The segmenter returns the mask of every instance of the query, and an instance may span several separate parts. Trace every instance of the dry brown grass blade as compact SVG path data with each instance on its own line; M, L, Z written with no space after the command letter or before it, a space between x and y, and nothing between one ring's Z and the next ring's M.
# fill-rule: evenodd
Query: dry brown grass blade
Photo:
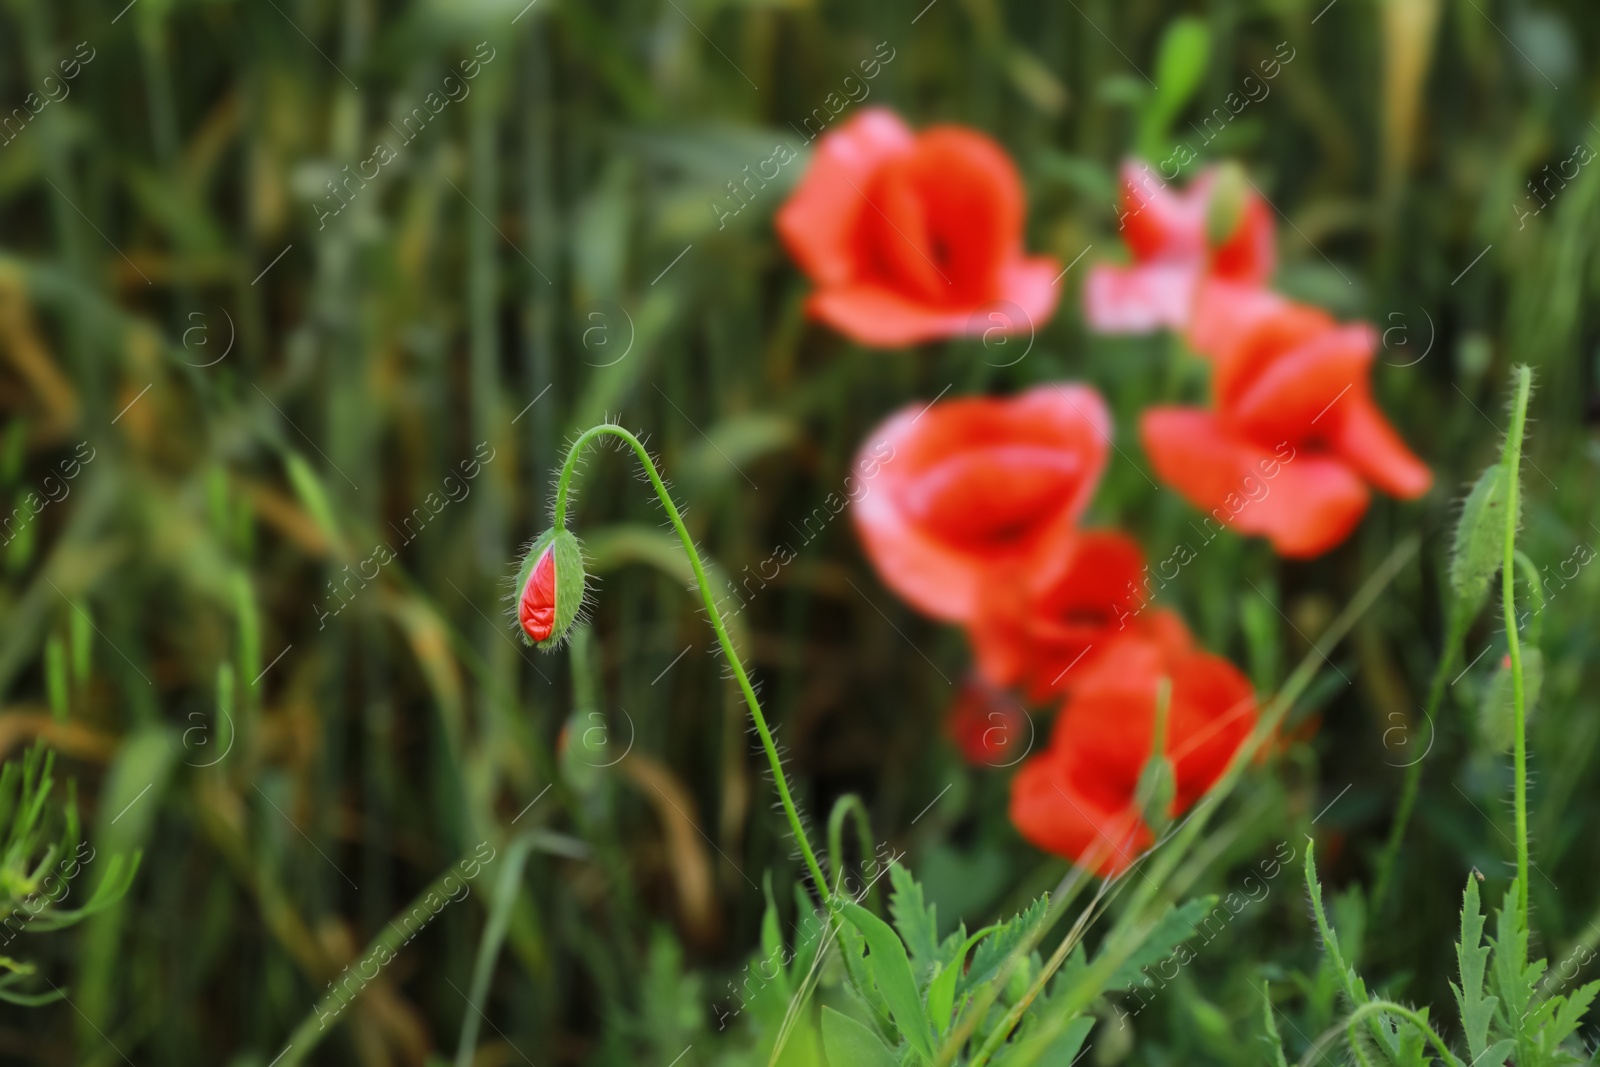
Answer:
M52 440L58 438L78 422L80 406L76 391L60 370L37 329L23 279L15 267L0 268L0 350L33 391L46 413L41 432Z
M71 758L98 763L108 763L119 742L117 738L78 722L59 723L44 708L12 707L0 712L0 761L9 758L14 751L24 747L35 739L41 739L53 749Z
M716 942L719 930L719 917L713 888L711 864L704 843L705 839L694 818L695 803L688 790L668 768L647 756L632 752L617 765L649 800L662 823L666 837L666 854L678 899L680 919L687 939L694 944L705 947Z

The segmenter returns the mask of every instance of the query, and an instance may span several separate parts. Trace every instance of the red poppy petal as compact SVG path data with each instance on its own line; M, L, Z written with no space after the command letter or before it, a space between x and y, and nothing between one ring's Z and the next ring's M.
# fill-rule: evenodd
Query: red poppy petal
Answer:
M1016 259L1001 270L999 299L967 308L954 308L926 303L871 281L820 290L811 296L807 305L809 314L863 345L881 348L899 348L930 340L963 335L984 336L990 345L999 344L999 336L1029 336L1050 320L1059 293L1052 283L1058 262L1048 256ZM995 362L1001 362L1006 350L996 349Z
M1213 359L1217 367L1214 390L1220 404L1230 404L1281 353L1336 325L1330 316L1316 308L1298 304L1268 290L1208 278L1196 293L1187 339L1192 349Z
M791 255L808 275L823 286L847 283L857 276L860 257L855 241L862 211L870 211L864 195L874 173L889 160L910 152L914 139L912 132L893 111L871 107L820 137L811 164L793 194L777 212L776 227Z
M556 608L556 570L554 550L547 547L536 562L519 596L518 609L519 624L530 639L537 643L550 637L554 627Z
M1325 436L1343 417L1343 411L1364 394L1378 338L1370 326L1358 324L1327 329L1287 352L1263 369L1225 410L1223 418L1229 426L1258 441L1296 441L1315 436Z
M1206 511L1221 505L1229 494L1237 492L1242 481L1248 475L1251 450L1227 434L1214 413L1195 408L1173 407L1151 407L1142 414L1140 428L1142 443L1158 478L1199 509Z
M1007 400L980 398L908 406L869 435L857 469L879 469L852 510L865 547L885 583L918 608L936 617L962 622L975 618L986 589L999 580L1046 583L1067 563L1054 548L1064 543L1094 490L1104 466L1110 434L1110 416L1094 390L1071 384L1048 384Z
M1012 781L1009 817L1024 838L1043 850L1080 862L1103 877L1126 870L1153 838L1132 804L1113 806L1081 794L1062 773L1059 762L1047 755L1027 760Z
M1338 405L1344 409L1330 445L1363 476L1384 492L1405 499L1413 499L1426 493L1432 482L1431 471L1406 445L1367 394L1347 397Z
M1174 693L1169 718L1169 742L1167 751L1174 764L1176 783L1176 806L1180 811L1191 805L1219 779L1255 725L1258 708L1253 688L1246 677L1228 660L1199 650L1173 659L1168 667Z
M1303 452L1279 466L1275 478L1260 478L1233 503L1212 515L1227 514L1231 505L1240 507L1233 521L1240 532L1268 536L1277 554L1292 558L1310 558L1323 554L1344 541L1363 516L1371 499L1367 487L1348 465L1337 458ZM1250 493L1265 493L1253 500Z
M1060 295L1060 288L1056 280L1060 273L1060 263L1053 256L1014 257L1003 264L1000 271L997 300L1010 303L1020 310L1024 318L1022 322L1013 323L1015 334L1031 333L1047 324L1053 314ZM970 332L981 333L976 324L969 324ZM1009 309L1000 308L999 313L1004 316ZM1003 361L997 356L992 361L998 363Z
M1270 451L1228 434L1214 414L1192 408L1153 408L1141 419L1141 437L1157 475L1220 525L1233 525L1240 533L1267 536L1279 554L1300 559L1320 555L1345 539L1363 515L1370 499L1366 487L1350 467L1337 459L1284 445Z
M1212 254L1211 271L1216 277L1251 286L1262 286L1269 280L1275 268L1275 228L1270 207L1252 190L1246 194L1239 224L1235 230Z
M967 330L971 314L932 306L912 299L876 283L859 282L849 285L819 290L807 302L808 313L861 344L879 348L899 348L926 341L962 334Z
M1200 270L1198 262L1156 262L1127 268L1104 264L1093 266L1084 286L1083 297L1086 320L1092 331L1109 334L1133 334L1148 333L1163 328L1181 329L1188 321Z
M934 126L917 137L912 152L885 165L877 176L871 199L882 208L864 216L891 285L904 280L908 288L934 302L969 306L996 298L1000 267L1020 254L1024 199L1021 181L1010 158L996 142L978 131L954 126Z
M1137 260L1174 259L1203 260L1206 250L1206 214L1212 179L1209 173L1197 179L1181 192L1164 183L1148 165L1128 161L1121 168L1123 212L1120 221L1123 239Z
M1085 531L1063 553L1071 560L1057 582L1033 598L1019 585L1003 584L985 597L980 617L967 629L979 673L993 686L1006 687L1028 683L1029 698L1041 703L1070 687L1094 661L1095 654L1128 631L1141 595L1144 556L1136 541L1116 531Z

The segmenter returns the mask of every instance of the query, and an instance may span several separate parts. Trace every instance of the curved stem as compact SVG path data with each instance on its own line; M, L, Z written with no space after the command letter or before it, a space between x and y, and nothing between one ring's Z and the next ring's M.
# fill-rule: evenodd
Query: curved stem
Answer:
M875 857L872 852L872 840L869 819L863 803L858 795L852 793L841 796L836 802L830 815L828 827L828 843L830 867L839 883L833 887L836 894L842 889L846 868L843 852L843 832L845 820L850 814L854 813L859 845L862 851L862 864L870 862L874 865L870 872L874 876L871 885L875 884L877 874Z
M1518 479L1527 408L1531 384L1531 369L1524 365L1516 369L1516 387L1502 465L1507 481L1504 545L1502 568L1502 599L1512 677L1515 746L1514 753L1514 809L1518 882L1518 909L1523 928L1527 929L1529 901L1529 858L1526 801L1527 787L1526 716L1523 667L1515 613L1515 540L1520 510L1519 484Z
M1373 1000L1359 1006L1341 1023L1335 1025L1321 1035L1313 1042L1299 1062L1301 1067L1309 1067L1321 1053L1322 1048L1342 1030L1347 1031L1353 1048L1361 1058L1365 1060L1355 1043L1354 1025L1369 1015L1392 1014L1404 1018L1417 1027L1437 1050L1448 1065L1460 1065L1460 1060L1449 1049L1442 1039L1420 1013L1395 1002L1382 1000Z
M831 904L832 894L799 815L775 744L751 682L729 636L696 547L647 449L632 432L614 423L604 423L584 431L571 445L559 476L554 507L553 525L558 529L565 527L569 490L578 456L588 443L602 435L614 436L626 442L636 454L683 545L712 626L743 694L774 775L774 783L808 869L825 905Z

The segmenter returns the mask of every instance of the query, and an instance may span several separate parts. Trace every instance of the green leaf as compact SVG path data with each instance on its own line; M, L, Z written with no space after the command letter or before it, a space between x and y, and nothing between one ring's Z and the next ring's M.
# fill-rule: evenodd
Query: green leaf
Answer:
M978 931L963 941L951 959L942 962L929 984L927 994L927 1014L939 1035L945 1034L951 1023L957 982L963 975L965 957L972 947L1002 927L1000 923Z
M337 552L343 552L343 539L327 493L322 481L302 455L292 450L286 453L285 461L288 478L302 504Z
M931 1060L934 1055L933 1036L904 945L889 925L859 905L845 904L841 913L865 938L870 951L866 959L867 969L886 1002L895 1024L913 1048Z
M824 1005L821 1026L825 1053L831 1067L898 1067L896 1058L869 1028L838 1011Z
M871 1017L886 1037L893 1038L895 1034L890 1007L882 992L875 982L866 957L867 942L863 934L852 925L841 923L838 929L842 958L850 981L846 988L855 994L869 1011Z
M1287 1067L1287 1062L1280 1035L1275 1023L1275 1009L1270 996L1270 983L1264 983L1263 1011L1267 1038L1273 1058L1272 1067Z
M1493 948L1493 967L1490 973L1494 989L1499 999L1499 1030L1516 1038L1518 1063L1524 1063L1531 1058L1532 1045L1527 1036L1527 1021L1535 990L1543 970L1542 962L1531 967L1527 961L1528 933L1521 920L1517 904L1518 882L1514 879L1508 888L1496 916L1496 935L1491 941Z
M797 916L810 916L810 922L802 921L803 933L797 934L792 971L802 982L811 969L819 952L829 936L826 913L815 908L804 887L798 881L794 886Z
M1554 1016L1540 1035L1540 1043L1546 1051L1553 1052L1564 1041L1576 1032L1600 988L1600 981L1585 984L1567 997L1553 997L1552 1002L1555 1006Z
M1052 1067L1071 1064L1076 1060L1083 1043L1096 1020L1093 1015L1078 1015L1063 1024L1051 1019L1037 1030L1003 1047L1001 1054L991 1061L994 1067Z
M926 905L922 888L908 869L897 863L890 868L891 889L890 910L897 930L910 954L919 964L919 970L930 970L938 955L939 939L937 933L936 906Z
M1480 708L1480 733L1484 743L1494 751L1501 752L1509 751L1515 744L1515 720L1513 672L1509 664L1503 663L1498 666L1487 687ZM1542 687L1543 659L1539 649L1530 647L1521 651L1524 688L1524 714L1531 717Z
M1169 906L1143 943L1129 956L1107 981L1105 988L1109 991L1130 988L1139 980L1141 969L1166 957L1182 942L1194 935L1198 922L1216 906L1218 897L1212 895L1189 901L1176 908Z
M1475 1063L1487 1050L1489 1029L1498 1001L1496 997L1485 995L1484 985L1489 949L1480 943L1484 924L1475 872L1467 878L1461 922L1461 939L1458 945L1458 968L1462 980L1460 986L1451 985L1459 1007L1471 1057Z
M993 934L978 945L971 965L963 979L958 981L958 989L962 991L972 990L993 979L1005 961L1018 946L1024 943L1031 933L1045 918L1049 904L1049 895L1045 894L1011 919L999 925Z
M1489 582L1500 567L1503 558L1506 486L1502 468L1498 463L1486 468L1467 497L1457 526L1450 568L1450 582L1455 595L1476 614L1486 596Z

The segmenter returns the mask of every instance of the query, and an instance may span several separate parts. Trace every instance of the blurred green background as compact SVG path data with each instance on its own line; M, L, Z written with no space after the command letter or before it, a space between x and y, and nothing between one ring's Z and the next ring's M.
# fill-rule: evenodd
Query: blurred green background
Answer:
M1151 483L1132 428L1142 406L1202 394L1204 369L1171 338L1094 339L1082 328L1076 285L1091 262L1117 257L1114 169L1129 154L1239 160L1279 212L1279 288L1385 330L1374 389L1400 431L1437 471L1437 489L1419 504L1378 503L1352 541L1314 564L1283 564L1259 543L1221 537L1161 595L1268 692L1398 538L1418 530L1424 549L1295 713L1296 741L1243 789L1193 874L1195 888L1226 891L1243 868L1312 832L1367 972L1391 994L1445 1006L1460 883L1471 865L1504 886L1507 766L1477 743L1474 710L1504 638L1480 622L1437 724L1417 711L1443 641L1439 581L1456 499L1499 448L1507 367L1536 366L1524 550L1551 573L1595 541L1600 184L1593 169L1540 186L1581 144L1600 144L1600 16L1580 0L1123 0L894 2L370 0L5 0L0 18L0 505L22 516L0 554L0 747L13 759L36 736L58 751L99 854L144 853L129 897L79 927L10 944L68 999L35 1009L0 1005L0 1060L22 1063L608 1064L762 1062L727 989L756 947L768 873L782 902L799 870L683 562L630 458L597 450L585 464L574 520L601 578L586 634L555 655L522 648L505 613L518 547L544 528L563 443L606 414L650 436L703 547L729 577L790 545L797 558L735 620L814 827L852 790L952 923L977 924L1053 885L1067 866L1024 845L1005 820L1006 770L966 767L939 727L969 666L960 635L917 617L877 583L844 516L812 519L876 421L912 402L1080 378L1106 393L1121 431L1090 522L1128 527L1157 561L1188 535L1189 508ZM1057 315L1030 339L868 352L803 318L806 289L770 224L802 161L718 226L727 183L756 165L873 54L890 55L861 104L985 129L1012 152L1029 190L1029 248L1072 262ZM1543 954L1599 942L1591 832L1597 812L1595 568L1547 587L1544 694L1533 722L1535 913ZM1129 1028L1099 1027L1094 1063L1259 1063L1260 982L1312 967L1302 882L1293 868ZM412 900L485 844L495 859L322 1030L314 1006ZM1407 763L1427 749L1424 789L1385 913L1363 907ZM1283 45L1294 58L1209 142L1200 123ZM1313 1035L1326 1024L1310 988L1289 1011Z

